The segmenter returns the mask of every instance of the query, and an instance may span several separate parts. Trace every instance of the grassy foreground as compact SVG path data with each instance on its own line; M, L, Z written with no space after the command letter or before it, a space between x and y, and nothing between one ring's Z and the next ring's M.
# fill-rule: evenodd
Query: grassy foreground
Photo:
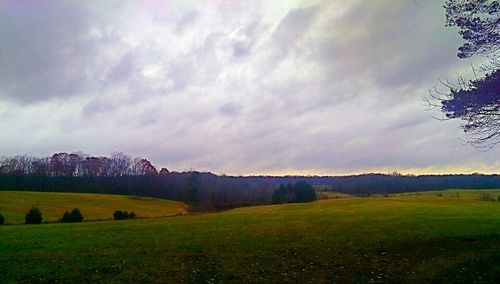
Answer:
M186 213L186 205L180 202L167 200L143 197L117 195L97 194L62 193L40 192L0 191L0 212L5 218L7 224L20 224L25 222L24 218L27 211L33 206L38 207L42 212L44 221L53 222L61 218L64 212L78 207L84 216L85 220L103 220L112 219L113 212L118 209L122 210L133 211L140 217L149 217L170 216Z
M330 199L309 203L241 208L220 213L138 220L94 222L75 224L20 225L0 227L0 283L97 283L174 283L185 282L200 283L241 282L350 283L426 283L430 282L481 283L498 283L500 279L500 202L479 201L479 192L461 191L459 199L444 191L441 197L435 193L397 195L385 197ZM500 191L491 191L496 196Z

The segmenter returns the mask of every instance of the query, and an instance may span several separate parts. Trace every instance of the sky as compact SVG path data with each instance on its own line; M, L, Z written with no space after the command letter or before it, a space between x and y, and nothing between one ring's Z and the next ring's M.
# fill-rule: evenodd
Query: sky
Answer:
M463 42L455 28L445 27L443 3L437 0L320 1L1 1L0 6L0 156L26 154L38 156L77 151L94 155L108 155L117 151L147 158L157 166L179 171L190 169L237 175L264 174L342 175L368 172L435 173L500 173L500 147L481 151L465 144L459 121L439 121L439 111L428 111L424 100L428 91L441 80L456 78L457 74L470 75L471 64L480 64L481 58L457 59L457 49Z

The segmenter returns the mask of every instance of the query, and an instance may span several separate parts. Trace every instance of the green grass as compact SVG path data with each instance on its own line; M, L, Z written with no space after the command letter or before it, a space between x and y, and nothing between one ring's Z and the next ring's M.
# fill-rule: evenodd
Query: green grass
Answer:
M460 191L460 198L447 197L448 191L442 191L443 197L437 196L436 192L372 197L322 200L306 204L291 204L242 208L216 213L174 217L123 221L90 222L78 224L56 224L5 226L0 228L0 283L73 283L77 282L102 283L173 283L190 282L194 283L247 282L252 283L273 282L318 283L433 283L498 283L500 279L500 202L479 201L479 191ZM498 195L499 191L490 190L492 194Z
M134 211L139 217L149 217L170 216L186 213L186 205L180 202L152 198L117 195L95 194L63 193L31 192L7 191L0 191L0 213L6 218L6 224L19 224L24 223L24 216L32 206L38 207L42 212L44 221L51 222L57 221L66 212L78 207L84 216L85 220L103 220L112 219L113 212L118 209L130 211Z

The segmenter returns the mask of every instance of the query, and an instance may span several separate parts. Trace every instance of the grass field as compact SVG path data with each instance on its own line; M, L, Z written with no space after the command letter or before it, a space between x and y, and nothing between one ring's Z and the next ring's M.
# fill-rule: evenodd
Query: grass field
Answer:
M38 207L42 212L44 221L53 222L61 218L64 212L78 207L84 216L85 220L91 220L112 219L113 212L118 209L130 211L134 211L139 217L149 217L170 216L186 213L186 205L182 203L168 200L140 197L117 195L93 194L63 193L31 192L0 191L0 212L5 218L7 224L19 224L24 223L24 216L32 206Z
M328 191L317 191L318 199L332 199L349 198L353 198L357 196L355 196L350 194L338 192Z
M380 197L328 199L306 204L292 204L241 208L218 213L138 220L93 222L74 224L19 225L0 227L0 283L74 283L78 282L129 283L202 283L241 282L350 283L500 283L500 202L479 201L479 191L460 191L459 198L451 197L456 191L443 191L440 197L437 192L417 193ZM500 191L491 190L494 195L500 195Z

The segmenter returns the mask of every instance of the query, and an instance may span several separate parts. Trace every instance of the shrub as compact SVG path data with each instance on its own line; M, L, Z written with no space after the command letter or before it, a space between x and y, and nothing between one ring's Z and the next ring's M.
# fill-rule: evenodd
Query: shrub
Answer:
M41 224L42 222L42 215L41 211L37 208L36 207L32 207L25 216L25 220L26 224Z
M113 214L113 219L117 220L134 219L137 217L135 213L132 210L129 214L127 211L123 210L116 210Z
M61 220L61 221L65 223L69 223L82 222L83 220L84 219L82 214L81 213L78 208L74 208L70 214L67 210L64 214Z
M129 213L128 216L129 219L135 219L136 217L136 215L133 211Z
M0 214L0 225L3 225L5 221L5 217L4 219L3 215Z
M67 223L71 222L71 217L69 212L67 211L65 211L61 220L63 223Z
M495 200L492 194L488 192L485 192L480 194L480 200L485 201L495 201Z
M82 222L84 218L82 214L81 213L78 208L74 208L70 214L70 217L72 222Z
M117 220L121 220L125 219L123 217L123 212L120 210L116 210L113 214L113 219Z

